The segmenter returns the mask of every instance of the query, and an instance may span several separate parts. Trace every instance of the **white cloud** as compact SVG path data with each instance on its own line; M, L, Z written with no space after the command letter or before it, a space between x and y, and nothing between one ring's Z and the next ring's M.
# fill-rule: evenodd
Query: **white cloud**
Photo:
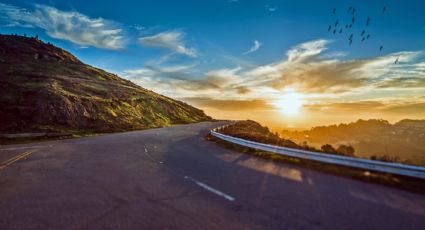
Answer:
M326 52L330 41L324 40L315 40L300 44L288 50L285 57L278 61L254 67L239 65L234 68L213 69L200 76L192 73L199 73L194 66L187 68L183 66L165 67L158 69L152 68L134 74L130 76L143 86L147 85L164 94L177 97L196 97L219 98L225 100L240 98L243 94L243 99L256 100L260 99L271 100L281 98L284 91L290 89L315 98L320 101L324 98L330 98L343 100L351 95L365 95L361 98L377 97L386 90L408 90L414 88L425 89L425 63L419 59L421 52L401 52L365 59L348 59L345 53ZM393 63L398 56L399 63Z
M180 31L175 30L173 31L167 31L159 33L155 35L142 37L139 38L139 41L142 46L150 46L155 47L166 48L171 50L177 53L183 54L191 57L195 57L198 55L197 54L196 50L192 48L188 48L185 44L184 39L185 34L184 33Z
M265 7L268 11L273 12L277 11L278 8L276 7L271 6L267 5Z
M62 11L53 7L42 5L36 5L33 11L9 5L0 3L0 13L3 19L7 21L9 26L17 26L36 27L42 29L50 36L54 38L70 41L81 46L91 46L108 49L119 49L124 47L124 41L123 30L114 22L101 18L92 18L74 11Z
M262 45L262 43L257 40L254 40L254 43L252 47L247 51L243 53L244 55L257 51Z
M326 44L327 46L330 42L330 41L322 39L318 39L320 40L315 40L303 43L300 44L287 51L288 61L291 62L301 62L306 61L309 59L317 57L318 55L322 53L326 50Z

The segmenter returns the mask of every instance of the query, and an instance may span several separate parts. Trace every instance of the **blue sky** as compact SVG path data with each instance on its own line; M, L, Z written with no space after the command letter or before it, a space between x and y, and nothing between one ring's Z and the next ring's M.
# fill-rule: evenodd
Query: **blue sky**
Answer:
M197 48L201 56L207 59L214 59L216 53L224 53L262 64L279 59L290 47L303 42L319 38L331 39L336 41L330 49L350 52L350 57L368 57L380 54L377 47L381 44L385 45L385 53L403 50L423 50L425 46L425 18L422 11L425 7L425 2L421 1L277 1L247 0L231 1L225 0L203 1L167 1L163 0L153 1L136 1L122 0L118 3L114 1L83 0L65 1L25 1L15 0L1 2L28 9L34 8L34 4L40 4L54 7L63 11L75 11L93 18L102 18L118 22L125 30L125 35L128 39L128 46L119 51L99 50L95 48L81 49L73 44L46 36L42 29L24 29L30 33L38 33L45 39L53 42L70 50L83 60L94 65L117 71L121 71L127 68L135 67L148 60L166 52L162 50L138 47L137 38L141 32L131 27L137 25L145 27L145 33L156 33L168 30L180 30L186 33L187 44ZM370 42L363 44L355 44L349 48L342 36L332 36L326 32L328 25L336 19L343 20L347 15L347 6L356 5L358 18L373 17L371 31L373 38ZM263 44L258 52L240 57L242 53L249 49L255 39ZM1 28L5 32L16 32L18 28ZM380 13L383 6L387 6L388 10L384 15ZM332 8L337 8L337 16L332 15ZM227 60L216 65L226 65Z
M42 39L68 50L86 63L114 72L143 86L174 97L186 99L203 107L206 100L265 101L266 106L291 91L302 94L310 104L325 103L345 103L403 101L411 100L419 92L423 92L424 60L422 53L425 49L425 18L423 14L425 1L284 1L250 0L178 1L144 1L128 0L114 1L84 0L62 1L48 0L44 1L0 0L0 33L38 34ZM328 33L328 24L334 24L337 19L344 33ZM351 6L356 7L355 21L351 30L344 27L350 23L353 14L347 10ZM372 36L361 43L361 30ZM349 47L348 38L350 33L354 34L353 44ZM290 60L291 56L302 59L302 64ZM396 57L400 57L400 65L393 67ZM371 18L370 26L365 26L367 17ZM288 71L292 64L297 74ZM309 77L298 77L308 73L313 74ZM326 88L334 89L329 92L322 92ZM318 70L325 74L314 75ZM372 93L370 83L375 85ZM324 81L330 84L321 86ZM385 5L387 11L381 12ZM368 76L359 76L368 72ZM403 87L395 86L395 82ZM219 110L224 108L210 108ZM209 106L214 107L210 101Z

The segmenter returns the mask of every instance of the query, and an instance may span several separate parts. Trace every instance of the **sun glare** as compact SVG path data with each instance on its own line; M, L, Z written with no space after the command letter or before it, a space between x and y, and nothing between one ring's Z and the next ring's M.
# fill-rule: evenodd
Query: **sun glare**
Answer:
M304 103L304 101L301 94L294 92L290 92L285 94L284 94L281 99L273 103L279 110L282 113L289 116L293 116L298 115Z

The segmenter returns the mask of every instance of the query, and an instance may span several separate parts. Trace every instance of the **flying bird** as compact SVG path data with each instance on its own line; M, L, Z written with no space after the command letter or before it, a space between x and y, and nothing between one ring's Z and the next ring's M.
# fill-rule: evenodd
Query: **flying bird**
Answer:
M336 10L336 8L333 8L333 13L335 16Z
M350 47L353 41L350 39L349 42Z
M349 24L349 28L352 28L352 24Z
M399 61L399 56L398 56L394 63L395 64L397 64Z
M369 18L371 17L368 17L366 23L367 27L369 24L371 19Z
M353 15L356 11L356 10L353 6L352 13Z
M328 30L328 32L330 32L332 27L333 26L329 25Z
M351 5L348 9L348 12L351 12L352 8Z
M334 35L336 33L336 29L334 29L333 32Z
M386 9L386 6L384 6L383 10L382 8L382 13L385 13Z
M350 35L349 39L352 40L353 36L353 34L350 34Z
M355 21L355 17L352 17L352 23L356 22Z
M365 37L363 37L361 41L363 41L361 42L365 41Z
M336 28L339 22L338 21L338 20L337 20L334 25Z
M381 45L379 49L381 50L379 51L382 51L384 47Z
M370 33L369 35L368 33L366 38L369 39L371 37Z
M342 27L339 32L341 34L343 30L342 31Z
M362 30L361 35L362 37L365 33L365 30Z

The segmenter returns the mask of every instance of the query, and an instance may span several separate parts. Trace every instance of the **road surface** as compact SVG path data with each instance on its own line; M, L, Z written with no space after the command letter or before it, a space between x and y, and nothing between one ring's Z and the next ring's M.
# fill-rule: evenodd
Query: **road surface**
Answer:
M392 188L322 173L287 164L273 162L224 149L203 139L210 129L223 124L219 122L205 122L200 124L180 125L166 128L111 134L102 136L18 145L0 146L0 229L221 229L422 229L425 225L425 196Z

